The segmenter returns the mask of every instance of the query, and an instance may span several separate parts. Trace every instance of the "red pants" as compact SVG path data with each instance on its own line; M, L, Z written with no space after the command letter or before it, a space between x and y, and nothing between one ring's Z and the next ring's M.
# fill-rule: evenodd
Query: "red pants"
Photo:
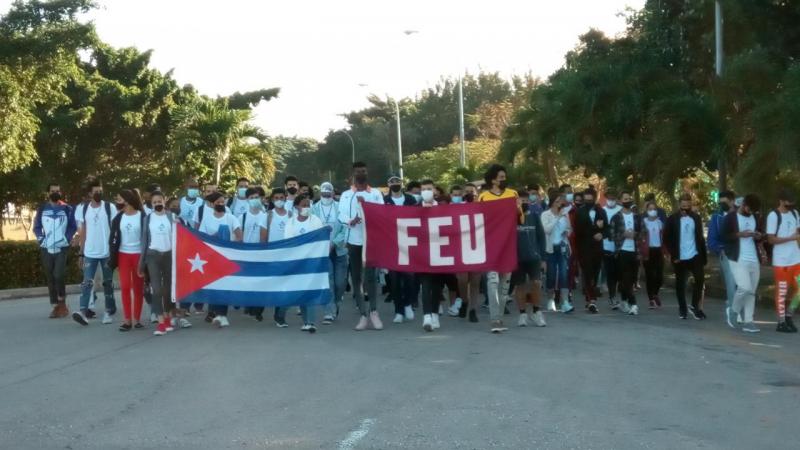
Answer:
M775 306L779 321L783 321L786 316L791 316L792 314L787 305L798 291L798 287L797 278L800 273L800 264L796 265L783 267L773 267L776 286L775 289Z
M140 254L129 254L120 252L118 259L118 267L121 291L121 298L124 314L125 321L129 321L140 322L143 303L143 290L144 282L143 278L138 276L138 269ZM131 288L133 291L133 300L131 297Z

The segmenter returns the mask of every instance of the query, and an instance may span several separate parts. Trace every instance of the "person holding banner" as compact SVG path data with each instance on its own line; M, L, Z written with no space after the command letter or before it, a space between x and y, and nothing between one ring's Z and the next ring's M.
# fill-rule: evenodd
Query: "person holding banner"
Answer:
M377 311L378 285L378 275L377 268L366 266L364 262L365 230L362 203L384 204L384 200L380 191L369 186L367 182L368 172L366 164L362 162L354 162L353 167L353 184L350 190L344 191L340 199L339 218L340 222L348 228L347 242L354 296L361 316L355 328L359 332L365 330L369 322L376 331L384 328ZM365 286L369 300L369 309L365 306L364 293Z
M510 288L511 273L500 273L492 271L487 273L487 296L489 300L489 306L491 325L491 332L497 334L508 330L503 324L503 316L506 300L506 295ZM507 188L507 175L506 170L502 165L494 164L486 172L484 178L486 188L478 197L478 202L485 202L511 198L515 199L519 197L516 191ZM521 220L521 211L518 211L518 220Z
M305 194L299 194L295 199L294 203L295 215L288 221L285 232L285 239L287 239L314 231L324 227L320 218L311 214L311 199ZM301 329L312 334L316 332L315 321L316 306L313 305L309 306L303 305L300 308L304 324Z
M142 229L141 245L141 256L138 267L138 275L143 278L146 270L149 275L153 298L151 305L152 312L157 315L158 325L153 334L157 336L162 336L174 330L171 323L171 312L175 309L171 298L172 268L172 230L175 219L170 212L166 211L164 195L159 191L151 193L150 198L153 211L145 217Z
M391 295L395 309L395 316L392 323L403 323L404 320L409 321L414 321L414 312L412 306L412 299L417 291L413 273L406 272L390 271L388 275ZM387 182L389 187L390 193L383 197L385 205L406 206L414 206L418 203L413 196L402 191L402 179L397 176L391 176Z
M530 301L532 308L532 319L537 328L546 326L544 315L540 309L541 287L541 274L546 265L544 260L546 239L540 216L536 211L528 206L528 210L524 217L524 223L517 225L517 247L518 269L514 272L513 277L519 312L518 326L523 327L528 325L527 304Z
M555 298L556 291L560 293L561 307L561 313L571 313L575 309L569 301L568 274L568 265L570 250L569 236L571 232L571 225L567 215L567 206L566 195L552 188L548 193L550 200L550 208L542 213L541 220L546 238L546 251L547 273L546 289Z
M285 239L285 229L288 222L294 214L286 207L287 199L286 191L281 188L274 188L271 193L271 201L274 208L267 213L267 242L273 242ZM275 323L278 328L287 328L286 317L286 307L275 307L273 316ZM263 312L263 307L253 308L257 316Z
M238 217L240 218L243 237L242 242L247 243L262 243L266 242L267 234L267 215L264 211L263 207L262 198L266 195L262 187L248 187L244 193L244 198L247 204L247 210L241 213ZM263 308L259 309L251 307L245 308L245 314L251 315L259 322L263 321Z
M312 207L312 214L321 219L322 223L331 229L331 249L330 253L331 269L329 281L334 299L324 307L323 325L330 325L339 314L339 310L343 297L347 281L347 265L346 228L338 221L339 203L334 200L334 186L329 182L324 182L320 187L320 199Z
M423 311L423 328L427 333L440 328L439 315L440 296L444 286L442 275L433 273L422 273L418 275L421 284ZM423 180L421 184L422 207L427 208L436 207L439 203L435 200L434 185L432 180Z

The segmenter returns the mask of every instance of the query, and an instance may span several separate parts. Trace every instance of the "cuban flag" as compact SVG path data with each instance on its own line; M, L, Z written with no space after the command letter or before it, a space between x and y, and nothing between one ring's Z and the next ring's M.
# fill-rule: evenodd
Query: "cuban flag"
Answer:
M262 244L232 242L206 235L177 223L174 229L172 259L172 297L176 303L187 301L220 305L249 306L264 306L321 305L330 302L332 297L329 284L330 260L330 229L326 227L294 238Z

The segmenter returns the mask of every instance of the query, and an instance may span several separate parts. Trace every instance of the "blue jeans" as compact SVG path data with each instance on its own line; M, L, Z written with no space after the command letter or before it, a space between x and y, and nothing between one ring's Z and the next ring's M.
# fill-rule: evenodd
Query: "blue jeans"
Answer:
M734 296L737 290L737 286L732 272L731 263L723 251L720 253L719 260L724 282L726 289L726 307L732 307Z
M333 252L330 257L332 264L332 269L329 276L329 283L331 287L333 296L332 301L324 306L324 314L336 317L337 313L338 307L342 301L347 282L348 258L346 254L339 256Z
M87 311L90 299L93 296L94 278L99 265L102 271L105 304L105 311L112 316L116 311L116 307L112 282L113 271L108 264L108 258L96 258L84 257L83 270L83 281L81 285L82 291L80 299L80 311Z
M553 245L553 253L547 253L546 256L547 267L546 274L546 286L547 290L562 289L568 289L567 279L568 259L566 254L559 245Z

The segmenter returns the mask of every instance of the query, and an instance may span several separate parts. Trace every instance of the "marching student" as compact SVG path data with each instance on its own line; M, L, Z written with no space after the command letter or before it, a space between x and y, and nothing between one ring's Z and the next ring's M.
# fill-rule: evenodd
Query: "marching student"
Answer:
M464 203L463 188L459 185L454 185L450 187L449 195L450 197L450 204L457 204Z
M620 276L617 264L617 259L615 253L615 244L608 236L603 240L603 266L609 297L609 304L614 311L620 307L620 303L616 296L620 280ZM606 202L604 209L608 223L612 221L615 215L619 213L623 208L617 203L617 193L610 189L605 192Z
M367 182L368 172L366 164L362 162L354 162L353 167L353 182L352 188L342 193L339 210L339 219L348 229L348 235L347 239L352 282L354 295L360 314L360 319L354 330L362 331L367 328L368 322L376 330L382 330L383 326L377 310L378 286L378 273L377 268L364 265L364 259L363 250L365 242L365 226L363 220L363 209L361 205L364 202L381 204L385 201L380 191L371 187ZM365 305L364 294L365 287L369 301L369 308Z
M305 234L325 227L320 218L311 214L311 198L305 194L299 194L295 199L294 205L295 213L286 224L285 237L287 239ZM301 329L312 334L316 332L315 320L316 316L316 305L304 305L300 307L304 324Z
M293 212L286 207L286 191L281 188L276 188L272 190L270 198L274 208L267 213L267 242L273 242L285 239L285 232L288 221L292 218ZM278 328L287 328L288 326L285 319L286 315L286 307L275 307L273 317L275 323ZM263 313L264 307L250 308L257 316Z
M153 210L152 208L151 197L154 192L161 192L161 188L159 184L155 183L152 183L147 185L142 195L143 211L146 215L151 213Z
M113 268L118 268L124 316L124 321L118 329L123 332L129 331L134 327L138 329L144 328L140 322L143 300L144 279L139 274L138 269L141 256L141 241L144 219L144 215L140 198L133 190L123 189L119 194L124 204L122 210L112 221L110 243L110 255L109 265Z
M226 210L225 198L220 192L213 192L204 199L213 206L213 213L203 218L198 228L199 231L208 235L217 237L223 240L232 241L242 241L242 231L240 222L233 214ZM228 327L230 323L227 317L228 305L210 305L210 311L213 315L212 323L219 328Z
M645 272L646 286L650 309L660 308L662 305L659 294L660 290L663 285L664 254L663 247L663 235L664 225L655 202L650 201L645 204L646 215L642 220L643 224L642 228L643 236L642 235L643 264Z
M227 206L235 217L239 218L250 209L250 206L247 193L249 186L249 180L243 177L237 179L235 194L228 199Z
M45 277L47 281L50 303L53 308L48 318L62 318L69 315L69 310L66 304L66 294L65 277L67 253L72 239L76 232L76 226L72 207L63 202L60 185L56 183L50 183L47 187L48 200L40 205L36 212L33 230L39 244L41 261Z
M536 211L529 206L524 216L524 223L517 225L517 251L518 267L513 276L519 312L518 326L523 327L528 325L527 303L531 302L533 323L538 327L546 326L543 313L540 309L541 287L541 271L547 267L544 258L546 252L546 239L540 216Z
M800 216L796 208L796 199L795 194L783 188L778 195L779 204L777 208L771 211L767 217L767 225L766 230L768 241L772 246L772 261L775 283L775 304L778 321L776 332L793 333L798 331L792 319L793 313L791 305L786 305L798 292L798 283L797 279L800 274Z
M568 237L571 231L571 226L566 211L567 204L566 195L552 188L548 193L550 200L550 208L542 213L541 218L542 225L546 238L545 258L547 269L546 290L553 296L549 302L555 304L555 297L557 290L560 294L561 304L561 312L566 313L572 312L574 308L569 301L567 276L570 247Z
M611 219L611 235L615 244L616 264L618 269L620 293L622 300L622 311L627 314L637 316L639 312L634 290L634 286L638 272L639 258L637 247L641 233L641 221L639 215L633 212L634 203L630 192L623 191L620 196L622 210Z
M410 181L406 187L406 193L411 195L414 199L417 205L421 203L422 199L421 198L421 184L417 181Z
M108 264L110 253L109 243L111 232L111 222L118 212L115 206L103 199L103 188L99 179L92 179L87 186L91 201L79 205L81 210L76 212L75 220L79 228L79 242L83 273L82 289L79 312L73 313L73 320L84 326L89 324L87 319L94 317L94 313L90 309L90 301L93 294L95 277L99 267L102 273L102 282L105 300L105 310L102 320L103 325L113 323L112 317L116 310L113 285L113 271Z
M157 336L162 336L174 330L171 317L174 307L171 296L172 270L172 234L175 218L165 207L165 197L159 190L150 194L151 204L153 211L145 216L141 231L141 255L138 266L138 276L143 277L146 270L149 276L152 293L152 301L150 306L157 319L157 327L153 334Z
M324 182L320 187L320 199L312 207L312 214L321 219L322 223L331 229L331 250L330 255L331 263L331 270L329 280L333 296L332 301L324 307L323 325L330 325L338 316L347 281L347 265L346 228L338 221L339 203L334 200L334 186L329 182Z
M723 233L723 226L724 218L730 213L734 213L738 208L734 206L735 198L735 193L731 191L724 191L719 193L718 198L718 210L711 215L708 226L707 241L708 250L718 256L721 271L726 291L726 312L725 316L727 321L728 314L733 302L736 291L736 285L732 271L730 261L725 252L725 243Z
M597 300L600 294L597 284L603 257L603 238L609 236L609 225L604 208L596 204L597 194L592 188L583 192L584 206L578 210L575 220L575 242L578 247L579 261L582 277L582 283L586 299L586 310L594 314L598 313Z
M421 273L417 275L420 281L421 285L423 312L423 328L427 333L440 328L439 313L439 297L443 289L442 277L434 273ZM432 180L425 180L421 182L421 189L422 207L436 207L438 203L435 198L434 184Z
M703 230L702 221L699 215L692 210L692 198L690 194L686 193L679 198L679 210L671 215L667 220L664 235L664 241L672 262L676 278L676 294L679 304L679 319L686 319L689 313L695 320L703 320L707 318L702 309L702 305L704 289L704 268L707 262L707 253ZM694 280L691 306L687 309L686 298L686 288L689 273L691 273Z
M414 317L414 312L412 306L412 298L416 292L413 273L390 271L388 275L391 295L394 304L395 316L392 323L402 323L404 320L409 321L413 321ZM384 198L384 203L388 205L403 206L413 206L418 204L413 196L402 191L402 179L397 176L391 176L387 182L390 192Z
M294 176L290 175L285 178L284 182L285 198L285 208L290 211L293 211L293 205L295 198L299 192L299 180Z
M507 294L510 288L511 273L487 272L487 287L486 291L489 306L491 325L491 332L497 334L508 330L503 323L503 316L505 308ZM516 191L507 188L507 171L502 165L494 164L483 174L486 188L478 197L479 202L507 199L517 199L518 195ZM521 220L521 211L517 211L517 221Z
M244 194L249 208L239 216L241 223L243 237L242 242L247 243L261 243L266 242L267 234L267 215L264 211L263 206L263 198L265 193L262 187L252 187L246 189ZM263 309L257 309L253 307L245 307L245 314L252 315L258 321L263 321Z
M726 308L726 321L731 328L736 328L737 316L742 313L743 319L742 331L750 333L756 333L760 331L753 322L755 302L755 297L760 277L760 261L757 243L764 237L760 226L753 213L760 209L760 202L757 196L749 194L744 197L743 202L737 212L726 215L723 220L721 238L724 243L726 257L729 261L731 270L736 286L736 292L731 306Z
M198 212L198 210L204 203L203 199L199 198L200 193L198 180L190 178L185 182L186 195L180 198L180 218L183 219L187 226L191 228L195 228L195 222Z

